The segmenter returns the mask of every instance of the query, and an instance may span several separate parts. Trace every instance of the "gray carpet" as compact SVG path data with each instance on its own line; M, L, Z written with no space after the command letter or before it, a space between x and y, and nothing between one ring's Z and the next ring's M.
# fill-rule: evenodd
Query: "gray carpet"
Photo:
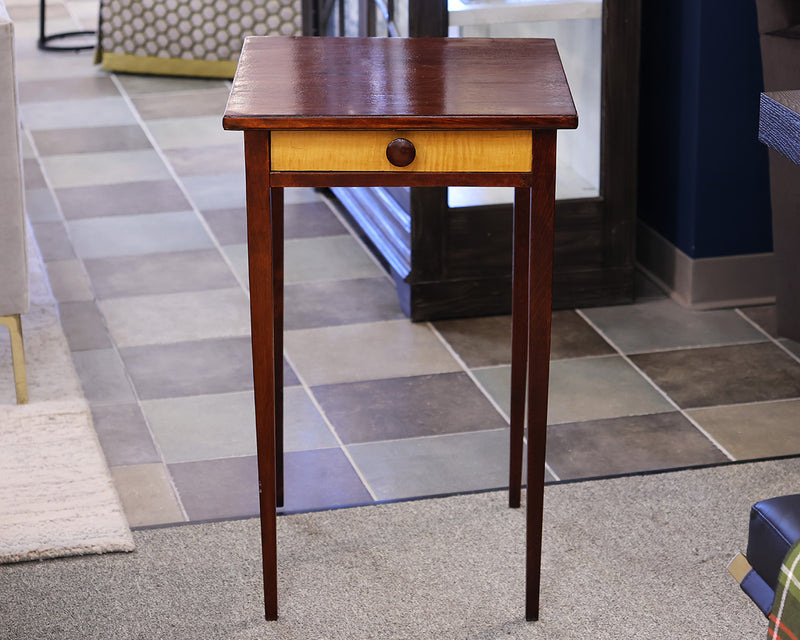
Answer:
M438 639L547 638L551 639L684 638L757 638L766 632L765 619L724 570L728 559L745 546L749 506L759 499L795 491L800 484L800 460L788 460L547 487L542 618L538 623L523 622L523 513L505 508L505 494L491 493L290 516L279 518L280 621L270 624L261 619L258 524L253 520L138 531L136 553L53 560L0 567L0 636L4 639L176 638L197 639Z

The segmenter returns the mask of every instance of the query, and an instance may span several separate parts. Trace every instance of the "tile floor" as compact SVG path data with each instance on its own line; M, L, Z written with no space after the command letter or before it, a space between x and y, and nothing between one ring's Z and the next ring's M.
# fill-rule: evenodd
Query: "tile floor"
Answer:
M78 374L93 410L96 428L132 526L248 516L257 512L241 135L220 129L229 85L226 81L111 75L92 65L92 54L40 53L35 46L38 6L30 0L8 0L17 31L17 61L29 214L48 270ZM510 322L507 316L411 325L399 310L391 282L329 205L312 190L288 190L286 213L286 510L296 511L501 487L506 484ZM775 339L772 307L690 313L644 283L636 305L559 311L554 316L548 445L548 480L552 482L685 467L800 453L800 344ZM92 0L48 1L48 29L63 30L79 20L92 27L97 7Z

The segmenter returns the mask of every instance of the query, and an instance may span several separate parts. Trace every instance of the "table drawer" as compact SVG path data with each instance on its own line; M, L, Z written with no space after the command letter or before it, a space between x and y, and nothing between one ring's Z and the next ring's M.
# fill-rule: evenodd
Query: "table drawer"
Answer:
M294 130L271 132L271 171L309 172L529 172L531 168L532 131L426 131L376 130L336 131Z

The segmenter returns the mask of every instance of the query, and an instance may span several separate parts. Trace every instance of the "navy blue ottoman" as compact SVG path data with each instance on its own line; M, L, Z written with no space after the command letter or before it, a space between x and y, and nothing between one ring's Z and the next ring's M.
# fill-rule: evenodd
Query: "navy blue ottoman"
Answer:
M771 608L782 562L791 547L800 537L800 493L765 500L757 503L751 508L746 557L739 553L729 564L728 569L743 589L768 617Z

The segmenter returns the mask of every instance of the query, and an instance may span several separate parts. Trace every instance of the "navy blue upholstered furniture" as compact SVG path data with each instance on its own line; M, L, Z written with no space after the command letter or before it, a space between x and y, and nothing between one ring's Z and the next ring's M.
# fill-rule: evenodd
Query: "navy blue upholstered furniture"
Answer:
M746 557L739 554L730 562L728 569L739 582L741 587L767 616L770 612L782 562L791 547L800 537L800 493L772 498L757 503L751 508Z

